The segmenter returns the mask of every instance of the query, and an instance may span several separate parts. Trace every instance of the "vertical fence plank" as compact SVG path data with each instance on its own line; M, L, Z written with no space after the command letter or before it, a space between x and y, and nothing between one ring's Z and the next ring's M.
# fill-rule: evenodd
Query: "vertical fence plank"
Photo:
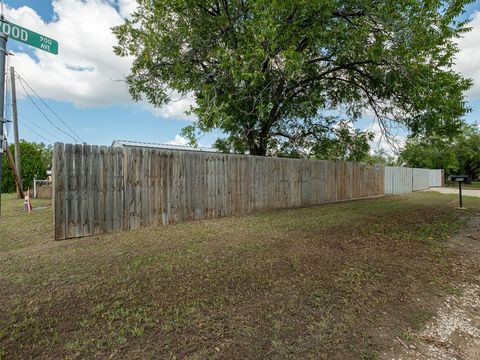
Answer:
M161 156L161 181L162 203L162 224L167 226L168 222L168 213L169 209L168 198L169 194L168 193L168 177L169 179L168 170L168 154L162 153Z
M139 180L141 184L141 196L142 200L141 209L141 226L145 227L150 225L149 212L149 176L150 178L148 163L149 165L150 151L151 150L145 149L142 152L141 157L142 163L140 169L140 173Z
M132 202L133 208L130 213L131 229L137 229L141 226L142 212L142 178L141 173L143 158L142 156L143 150L138 148L133 150L134 163L134 167L132 173L132 181L131 183L133 195L133 200Z
M105 209L106 232L112 232L114 229L114 172L113 168L114 164L114 149L110 147L106 149L106 167L104 168L105 174L106 186Z
M100 147L94 146L92 149L92 172L93 192L94 190L93 199L93 234L101 234L103 231L101 227L100 221L103 214L103 208L101 204L100 198L103 198L101 181L101 173L102 175L101 166L102 162L100 154Z
M108 150L106 146L101 146L99 150L99 170L98 186L99 190L98 197L98 230L100 234L104 233L108 231L108 217L107 213L109 212L107 199L108 185L107 170L108 164L107 160L108 154Z
M87 178L88 176L87 185L87 225L84 229L84 236L90 236L94 234L94 218L95 214L94 212L95 194L94 187L95 167L94 156L95 150L95 146L89 146L89 151L90 155L87 164Z
M123 230L130 230L130 217L129 213L131 198L131 188L130 184L131 170L131 148L123 148L123 159L122 163L123 171Z
M74 165L73 150L73 145L69 144L65 144L65 171L64 175L65 183L65 237L66 239L74 237L72 214L71 215L72 210L71 206L73 194L74 189L73 188Z
M123 183L123 171L122 167L123 163L123 152L121 148L114 148L113 155L114 162L113 163L113 189L114 193L113 198L114 215L113 224L113 230L118 231L123 229L123 206L124 208L123 191L124 188Z
M160 178L159 173L160 162L159 157L159 153L156 151L152 151L152 156L150 160L150 165L152 173L151 181L152 191L152 200L151 204L152 208L152 226L158 226L161 222L161 216L160 205L161 198L159 178Z
M55 240L61 240L66 238L65 231L66 224L65 223L65 198L67 191L67 186L65 174L67 173L65 167L65 161L64 144L60 143L55 143L53 157L53 193L54 215Z
M66 238L74 238L78 236L79 232L78 228L79 222L78 205L79 201L78 186L78 177L79 165L77 159L79 159L76 153L79 149L75 146L71 145L66 148L66 156L67 170L66 175L68 178L67 182L68 184L68 188L66 200Z
M82 236L92 236L92 229L90 220L93 214L90 211L91 207L92 183L91 171L92 163L92 153L90 145L82 145L82 154L81 181L81 206L80 208L81 218Z

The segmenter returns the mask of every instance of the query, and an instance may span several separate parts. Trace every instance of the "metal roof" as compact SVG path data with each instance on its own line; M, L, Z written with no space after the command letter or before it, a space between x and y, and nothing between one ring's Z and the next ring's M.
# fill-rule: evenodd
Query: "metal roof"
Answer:
M186 145L169 144L155 143L134 141L122 140L114 140L111 146L126 147L133 147L152 148L172 150L192 151L205 152L220 152L216 149L207 147L193 147Z

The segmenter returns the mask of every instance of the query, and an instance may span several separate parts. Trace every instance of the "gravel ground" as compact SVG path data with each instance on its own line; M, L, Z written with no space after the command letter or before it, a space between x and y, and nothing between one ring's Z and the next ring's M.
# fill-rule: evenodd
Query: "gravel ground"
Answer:
M435 316L424 328L419 334L415 335L410 342L399 338L394 339L404 347L401 353L386 355L384 359L395 360L480 360L480 277L470 282L457 285L458 294L447 297L438 310ZM459 251L464 259L461 265L465 268L479 262L480 256L480 217L473 217L465 229L459 234L450 240L448 246Z
M439 192L443 194L458 194L458 189L452 188L443 187L440 187L436 188L432 188L424 191L432 191ZM462 194L465 196L469 196L480 197L480 190L468 189L462 189Z

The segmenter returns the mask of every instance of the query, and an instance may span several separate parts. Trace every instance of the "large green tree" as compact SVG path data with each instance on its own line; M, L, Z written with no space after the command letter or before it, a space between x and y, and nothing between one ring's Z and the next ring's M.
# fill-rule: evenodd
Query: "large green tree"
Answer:
M219 129L226 135L226 142L236 145L238 151L247 151L255 155L264 155L282 139L287 142L292 135L322 134L332 111L340 111L353 121L367 111L373 114L386 133L392 125L403 125L415 135L428 134L451 135L459 129L462 117L467 110L462 94L472 84L450 68L457 49L455 39L465 31L467 23L456 20L469 0L412 0L390 1L352 0L138 0L139 5L132 17L113 30L119 42L114 51L121 56L134 56L134 63L127 81L131 95L137 100L144 98L158 108L169 101L173 89L182 95L193 94L196 102L191 110L199 119L184 131L192 139L196 133Z
M47 171L51 169L52 159L52 147L41 143L28 142L22 139L20 143L21 163L21 173L25 189L33 186L33 178L45 179L47 175ZM2 192L15 192L16 188L12 172L8 164L7 156L4 156L2 165L3 169L2 186ZM9 144L13 156L15 151L13 144Z
M401 154L399 160L405 165L416 167L445 169L446 175L455 174L460 174L467 175L474 180L480 178L480 132L477 126L464 125L460 133L452 139L436 136L430 137L410 138Z
M307 132L304 128L287 131L280 136L270 138L268 155L280 157L301 158L311 158L329 160L362 161L369 156L370 148L370 143L373 138L374 134L368 131L363 131L354 128L350 122L344 121L339 121L338 118L331 116L325 122L322 128L317 127L314 131ZM246 146L245 139L220 138L214 143L214 147L225 153L240 153L244 152Z

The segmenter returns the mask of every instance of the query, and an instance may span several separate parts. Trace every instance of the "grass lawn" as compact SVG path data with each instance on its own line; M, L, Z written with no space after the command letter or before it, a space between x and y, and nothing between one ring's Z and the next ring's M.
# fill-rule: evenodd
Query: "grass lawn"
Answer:
M469 184L462 184L462 189L479 189L480 191L480 182L472 182ZM453 187L458 188L458 183L450 182L446 182L445 185L447 187Z
M442 245L462 226L467 216L480 214L480 198L465 198L466 212L456 211L457 197L430 192L421 192L405 196L366 200L308 208L276 211L168 226L59 242L53 241L51 209L26 214L21 211L23 201L4 195L0 234L0 358L30 358L227 359L377 359L380 352L395 345L394 336L406 337L429 319L440 296L457 292L454 283L470 275L455 269L461 258ZM480 273L479 267L468 270L476 274ZM34 207L46 202L35 200Z

